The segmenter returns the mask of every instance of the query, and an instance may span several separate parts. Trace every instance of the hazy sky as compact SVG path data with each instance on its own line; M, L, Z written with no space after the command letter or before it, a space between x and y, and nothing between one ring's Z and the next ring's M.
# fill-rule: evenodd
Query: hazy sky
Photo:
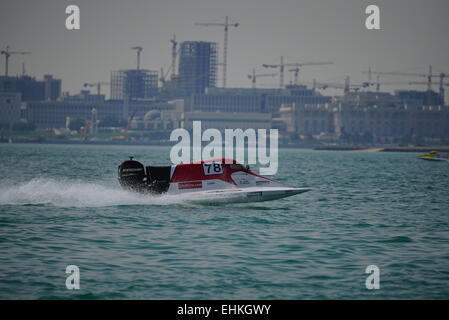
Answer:
M353 82L366 80L366 76L360 73L371 65L374 70L384 71L427 72L429 63L433 65L434 73L444 71L449 72L449 1L443 0L244 0L71 0L0 0L0 49L10 45L11 50L24 50L33 52L27 56L12 56L10 60L10 75L20 74L24 58L26 62L27 73L40 78L45 74L51 74L63 79L63 90L75 93L82 89L83 82L109 81L111 70L135 67L135 53L129 47L139 45L144 47L141 64L143 68L159 70L168 68L171 60L171 47L169 40L174 33L179 41L195 40L214 41L219 42L219 57L222 58L223 28L194 26L194 22L221 22L227 14L232 21L240 23L239 28L230 28L228 54L228 87L251 87L247 76L255 66L263 73L262 63L278 63L280 55L285 56L286 62L317 61L333 61L335 65L303 67L300 76L303 80L334 81L343 82L345 75L350 75ZM81 30L68 32L65 27L65 7L70 4L79 5L81 13ZM366 30L365 25L365 7L371 4L379 5L382 30ZM270 85L277 86L279 78L260 78L260 87ZM401 78L385 78L385 81L406 80L421 80ZM1 56L0 72L4 73L4 56ZM292 74L286 72L285 83L292 79ZM109 94L109 88L102 89Z

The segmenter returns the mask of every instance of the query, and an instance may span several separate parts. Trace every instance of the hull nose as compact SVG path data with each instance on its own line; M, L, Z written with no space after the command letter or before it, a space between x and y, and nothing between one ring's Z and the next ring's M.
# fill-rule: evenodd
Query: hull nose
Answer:
M311 190L310 188L287 188L289 189L273 190L266 190L262 191L258 201L266 201L271 200L280 199L307 192Z
M299 194L307 192L313 190L310 188L295 188L291 190L289 190L286 192L290 195L292 195Z

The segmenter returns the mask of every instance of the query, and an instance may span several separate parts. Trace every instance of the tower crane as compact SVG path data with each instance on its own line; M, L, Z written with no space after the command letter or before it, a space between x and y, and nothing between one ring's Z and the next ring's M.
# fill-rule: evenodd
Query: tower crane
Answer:
M124 141L128 141L128 137L129 131L130 126L135 116L137 109L134 109L134 110L131 116L127 119L126 120L126 124L124 128L123 127L123 132L124 134L120 136L115 136L111 138L113 140L118 141L116 140Z
M223 51L224 49L223 58L223 88L226 88L227 63L227 56L228 36L228 28L231 27L238 27L240 23L229 23L229 20L227 15L225 18L225 22L223 23L195 23L195 25L202 26L220 26L224 27L224 42Z
M319 62L313 63L315 62L310 62L308 63L298 63L294 64L295 66L295 68L291 69L288 70L291 72L293 72L294 76L294 85L298 85L298 79L300 68L300 67L304 66L313 65L323 65L332 64L332 62Z
M298 79L299 71L299 67L294 68L289 70L290 72L294 72L294 85L298 85Z
M171 72L171 80L175 80L176 76L176 60L179 55L181 49L178 45L178 41L176 39L176 35L174 34L172 39L170 39L170 43L172 44L172 49L171 51L172 55L172 59L171 63L164 73L164 67L161 67L161 74L159 79L161 82L163 86L164 86L169 75Z
M415 85L425 85L429 86L429 82L427 81L404 81L402 82L382 82L382 85L388 85L405 84L410 86ZM444 103L445 97L445 91L444 86L449 86L449 82L445 82L444 83L441 77L439 82L431 82L431 85L439 85L439 93L440 98Z
M20 51L9 51L9 46L7 46L6 49L1 51L0 54L5 55L5 77L9 76L8 75L8 71L9 61L10 56L15 54L26 55L24 54L29 54L32 52Z
M176 65L177 50L177 46L178 42L176 40L176 36L174 33L173 38L174 39L170 39L170 41L172 45L172 62L171 69L172 67L171 74L171 78L174 79L176 71L175 69Z
M22 77L26 76L26 72L25 63L23 60L22 65Z
M256 70L254 68L253 71L252 75L248 75L248 80L249 78L252 82L252 88L255 88L256 86L256 79L260 77L270 77L277 76L277 74L276 73L260 74L256 74Z
M85 141L89 140L89 131L92 126L92 122L89 120L85 120L84 126L80 128L83 130L80 138L83 141Z
M295 84L297 84L298 80L298 75L300 68L301 67L305 66L318 65L326 65L333 64L333 62L313 62L291 63L284 63L284 59L282 55L280 59L280 64L263 64L263 67L268 68L279 68L280 86L281 90L284 86L284 68L288 66L292 66L296 68L292 69L295 73Z
M25 59L23 59L22 64L22 77L26 76L26 72ZM20 52L19 54L23 56L23 55L30 54L30 52Z
M439 93L441 97L444 97L444 79L447 77L448 73L432 74L432 67L430 64L429 68L429 72L427 74L421 73L396 72L374 72L370 69L367 71L361 72L364 74L368 74L370 79L371 75L371 74L380 75L395 76L418 77L422 77L427 78L427 90L430 92L432 88L432 78L439 78L440 80L440 84Z
M139 46L135 46L130 48L133 50L136 50L137 56L137 70L141 69L140 68L140 55L143 50L143 47Z
M409 81L408 84L411 85L424 85L428 84L427 82L419 81ZM449 86L449 83L445 83L441 84L441 82L432 82L432 85L438 85Z
M314 89L319 89L324 90L330 88L339 89L343 89L346 94L351 90L358 91L361 89L366 89L368 90L371 86L376 85L376 91L379 92L380 90L380 85L402 85L406 84L410 85L415 84L427 84L427 82L412 82L400 81L384 82L380 82L379 74L375 83L366 81L367 82L355 83L350 83L350 77L346 75L344 83L332 82L318 82L314 80L313 82L301 82L301 84L311 84Z
M161 75L159 79L162 85L163 88L165 85L165 76L163 67L161 67L161 71L160 69Z
M350 81L350 77L346 75L344 83L326 82L318 82L315 80L312 82L302 82L300 83L307 84L312 84L313 89L318 89L325 90L329 88L339 89L343 89L345 93L349 93L351 89L355 91L357 91L361 89L361 88L365 88L369 85L366 82L358 84L351 84Z
M91 83L84 83L83 86L86 87L96 87L97 89L97 95L100 95L101 93L101 85L108 85L111 83L107 82L105 82L99 81L101 82Z
M128 136L129 128L131 124L136 113L136 109L135 109L132 114L127 123L124 131L124 140L127 141L128 141Z

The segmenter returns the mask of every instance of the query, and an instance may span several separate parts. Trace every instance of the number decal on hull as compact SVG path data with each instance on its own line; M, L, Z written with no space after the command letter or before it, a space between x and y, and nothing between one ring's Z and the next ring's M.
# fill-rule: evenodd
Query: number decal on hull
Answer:
M207 175L223 174L223 170L222 165L221 163L203 163L203 166L204 174Z

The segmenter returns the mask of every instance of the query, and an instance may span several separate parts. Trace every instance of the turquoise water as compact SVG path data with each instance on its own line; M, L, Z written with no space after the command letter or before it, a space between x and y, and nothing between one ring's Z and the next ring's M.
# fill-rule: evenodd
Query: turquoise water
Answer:
M183 198L142 196L121 191L116 179L116 166L130 154L147 164L168 164L169 148L143 146L25 145L0 145L0 299L123 299L392 299L449 299L449 163L417 160L414 153L376 153L297 150L280 150L280 168L276 178L291 186L313 188L312 192L276 201L249 204L205 205L191 204ZM80 268L80 291L66 290L66 266L73 264ZM365 268L372 263L380 268L380 290L367 290Z

